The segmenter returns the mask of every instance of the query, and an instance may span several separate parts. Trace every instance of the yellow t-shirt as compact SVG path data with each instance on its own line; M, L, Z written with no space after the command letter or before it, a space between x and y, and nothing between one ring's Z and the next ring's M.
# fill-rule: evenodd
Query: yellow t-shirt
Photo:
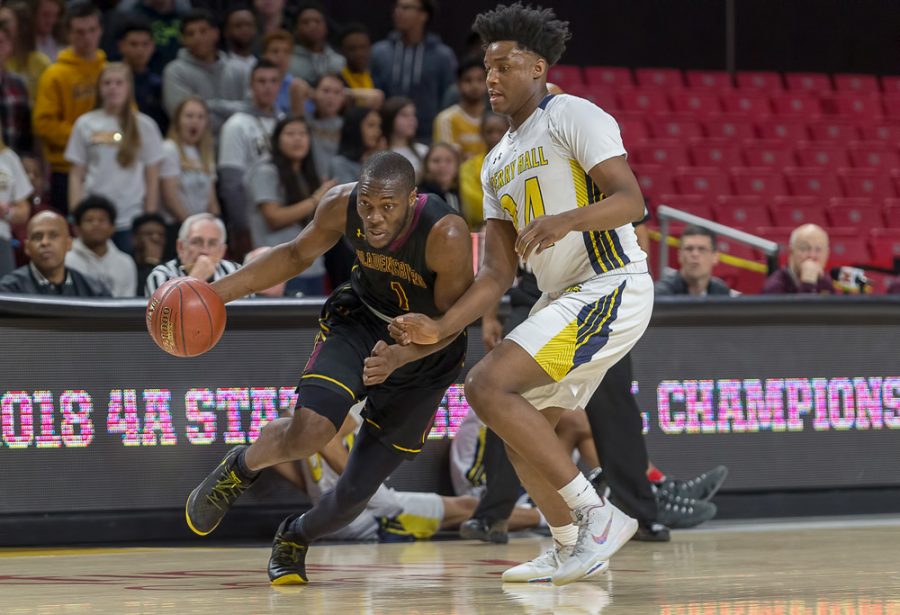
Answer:
M480 154L486 153L486 147L481 135L481 118L471 116L464 111L460 105L456 104L440 112L434 121L433 130L433 142L446 142L457 146L464 160Z
M469 226L470 230L475 231L484 224L482 200L483 202L483 190L481 180L481 170L486 154L482 152L463 162L459 171L459 190L462 214Z
M348 87L355 89L374 89L374 84L370 71L360 72L362 73L351 72L349 68L345 66L341 72L341 76Z
M11 56L4 65L5 70L15 73L22 77L25 83L28 93L30 102L33 106L38 82L41 75L51 63L48 57L44 54L40 52L35 51L30 53L24 62L20 62Z

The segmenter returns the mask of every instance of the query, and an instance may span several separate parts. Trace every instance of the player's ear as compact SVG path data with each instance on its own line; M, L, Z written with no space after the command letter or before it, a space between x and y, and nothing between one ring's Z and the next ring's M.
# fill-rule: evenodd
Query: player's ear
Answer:
M533 79L539 79L543 76L546 76L549 67L546 60L544 58L538 57L537 61L533 64Z
M409 201L408 203L410 207L414 206L418 195L417 193L417 189L413 188L410 193L409 196Z

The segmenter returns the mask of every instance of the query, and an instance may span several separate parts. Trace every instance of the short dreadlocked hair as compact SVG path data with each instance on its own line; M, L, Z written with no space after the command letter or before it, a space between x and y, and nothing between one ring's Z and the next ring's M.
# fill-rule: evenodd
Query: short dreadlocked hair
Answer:
M476 18L472 28L480 37L485 47L496 41L510 40L515 41L519 47L543 57L551 65L555 64L561 57L565 49L566 43L571 37L568 27L569 22L557 19L553 9L523 5L520 1L510 5L498 5L494 10L479 14Z

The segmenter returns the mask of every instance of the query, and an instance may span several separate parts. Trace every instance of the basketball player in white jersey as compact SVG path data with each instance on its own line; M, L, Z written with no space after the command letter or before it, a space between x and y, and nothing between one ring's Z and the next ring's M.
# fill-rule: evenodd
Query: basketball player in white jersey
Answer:
M562 411L584 406L608 370L632 348L647 327L652 310L653 289L644 254L638 246L631 223L644 216L644 200L628 163L616 121L589 101L568 95L549 95L546 84L548 68L560 58L569 35L567 23L557 20L552 10L526 7L518 3L478 15L472 28L483 39L491 108L510 119L510 130L485 158L482 174L486 228L484 264L471 288L438 320L412 313L395 318L390 329L398 343L436 343L471 323L496 303L515 278L517 256L525 259L534 270L542 296L528 317L468 373L465 395L481 419L503 439L520 479L547 519L556 542L553 549L504 573L503 582L522 582L545 578L560 586L603 571L609 558L636 532L637 523L595 492L552 430Z

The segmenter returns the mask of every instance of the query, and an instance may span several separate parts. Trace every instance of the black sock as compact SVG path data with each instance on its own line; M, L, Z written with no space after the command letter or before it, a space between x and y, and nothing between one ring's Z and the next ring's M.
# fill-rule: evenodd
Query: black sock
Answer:
M254 471L248 468L245 461L245 454L247 449L242 449L239 453L236 459L236 468L241 477L248 481L252 481L259 475L259 471Z

